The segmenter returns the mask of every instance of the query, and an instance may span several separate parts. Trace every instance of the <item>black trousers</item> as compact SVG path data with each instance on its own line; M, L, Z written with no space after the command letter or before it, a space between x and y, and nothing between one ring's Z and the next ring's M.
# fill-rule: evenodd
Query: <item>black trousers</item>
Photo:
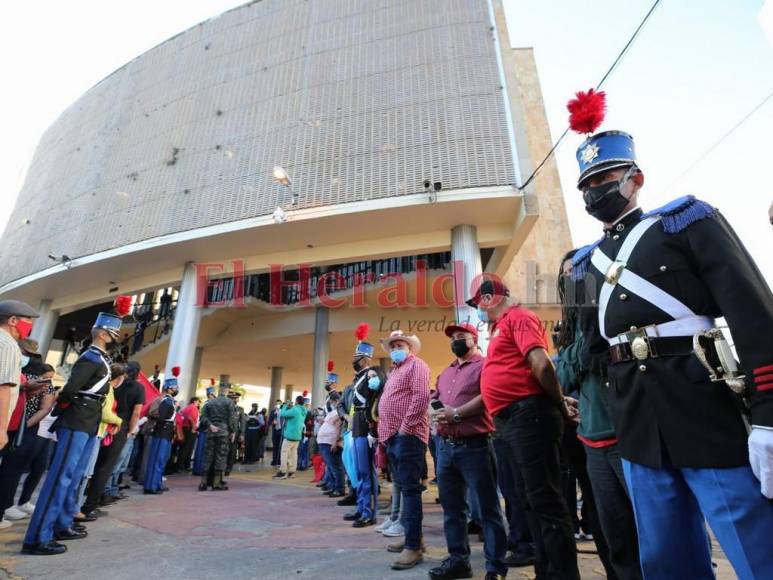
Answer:
M112 474L123 448L126 443L128 434L128 429L122 428L113 438L112 442L109 446L101 447L100 448L94 472L90 481L86 499L81 509L84 513L90 512L99 506L99 501Z
M563 418L558 408L546 396L530 396L512 404L495 417L496 429L508 443L514 454L515 463L516 489L525 509L527 519L536 547L536 574L538 579L580 580L571 520L563 492L560 454L563 431Z
M272 466L278 466L280 463L281 452L282 438L282 431L275 429L271 426L272 440Z
M260 434L260 428L257 427L253 428L247 427L245 434L245 442L244 463L253 463L257 460L258 442Z
M177 457L177 465L178 471L189 471L197 434L188 426L183 427L184 440L181 445Z

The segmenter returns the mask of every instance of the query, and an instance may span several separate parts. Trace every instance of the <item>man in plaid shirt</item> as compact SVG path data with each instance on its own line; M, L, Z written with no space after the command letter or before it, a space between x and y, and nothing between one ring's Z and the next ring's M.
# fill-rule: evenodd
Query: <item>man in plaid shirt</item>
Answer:
M416 356L421 348L420 340L415 335L406 335L401 331L394 331L381 345L388 352L393 362L392 370L387 380L379 405L379 422L378 429L379 441L386 446L390 464L394 466L394 473L403 495L403 523L405 530L405 542L402 556L392 564L392 568L397 570L411 568L423 561L421 485L421 473L429 435L428 407L430 400L430 371L428 365Z

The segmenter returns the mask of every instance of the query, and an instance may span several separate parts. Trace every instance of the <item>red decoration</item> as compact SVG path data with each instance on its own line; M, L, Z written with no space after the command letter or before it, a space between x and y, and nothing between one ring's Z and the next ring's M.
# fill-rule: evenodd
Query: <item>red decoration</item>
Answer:
M155 372L160 370L160 367L157 363L154 367Z
M124 295L120 295L115 298L114 304L114 311L116 315L122 318L128 315L131 310L132 300L131 296Z
M606 95L604 91L598 91L590 89L586 92L577 92L576 97L568 102L567 107L570 114L569 120L570 128L574 131L581 134L589 134L594 132L602 123L604 119L606 111Z
M365 322L361 322L357 327L355 331L355 336L360 342L366 339L370 331L370 325Z
M178 366L174 366L172 369L172 374L174 377L178 377L181 371L180 367Z
M216 382L216 379L214 378L210 378L210 384L211 386L215 386Z
M334 361L330 360L329 360L327 364L327 368L328 372L332 372L334 369L335 364Z
M308 390L304 390L302 394L304 398L307 397L308 394Z

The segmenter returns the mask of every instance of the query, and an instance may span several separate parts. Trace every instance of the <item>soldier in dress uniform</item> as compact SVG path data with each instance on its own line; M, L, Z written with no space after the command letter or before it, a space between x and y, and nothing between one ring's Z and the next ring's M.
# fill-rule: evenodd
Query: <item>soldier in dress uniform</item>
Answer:
M240 449L243 445L246 431L246 414L243 407L238 404L241 394L235 391L230 391L229 398L234 402L234 412L235 436L229 444L228 458L224 475L229 476L233 468L234 463L237 461Z
M221 383L219 396L208 402L202 407L199 424L199 429L207 432L199 491L206 491L208 486L208 475L211 468L213 471L212 490L227 490L228 488L223 481L223 475L226 467L229 447L229 443L234 441L236 428L235 419L235 411L233 402L228 396L230 385L226 383Z
M56 451L45 481L38 498L23 544L22 553L37 555L52 555L64 553L67 546L54 541L79 539L88 535L84 528L73 529L73 516L78 511L76 490L79 485L97 441L96 436L102 413L102 405L109 388L111 362L107 352L110 344L115 342L120 335L122 316L126 314L121 306L120 314L100 313L91 331L91 344L80 356L73 366L68 380L61 392L53 413L56 419L51 429L55 430L57 438Z
M158 494L168 490L163 484L163 476L165 467L171 454L172 440L175 430L175 398L179 391L179 387L177 377L171 377L164 380L162 391L163 395L158 407L158 416L150 438L150 445L146 475L144 479L144 494Z
M769 544L773 531L773 382L773 294L734 231L714 207L689 195L655 210L644 213L637 203L645 176L637 164L632 136L620 131L608 131L589 136L576 152L580 170L579 185L588 213L603 223L603 237L578 251L574 258L572 278L583 283L592 303L582 310L580 321L593 360L607 375L608 398L622 456L625 477L635 512L644 578L713 579L710 545L704 523L708 523L740 578L773 578L773 561ZM724 316L732 333L745 379L714 319ZM743 414L750 408L748 433Z
M345 519L353 521L353 527L367 527L376 523L376 510L378 490L378 480L375 473L374 458L374 446L377 441L376 423L377 419L376 408L379 396L386 382L386 378L380 366L371 366L374 349L373 345L364 341L365 335L358 343L353 356L352 363L355 372L351 387L351 429L353 441L356 470L359 483L357 490L357 509L351 514L346 515Z

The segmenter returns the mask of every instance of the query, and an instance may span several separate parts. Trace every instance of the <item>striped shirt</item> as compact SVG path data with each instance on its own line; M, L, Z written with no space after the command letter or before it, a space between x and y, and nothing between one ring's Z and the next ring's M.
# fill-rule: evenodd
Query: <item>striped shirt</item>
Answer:
M394 366L388 377L378 408L379 414L378 434L380 442L385 442L399 432L412 435L427 443L429 436L429 429L428 408L431 396L430 389L430 370L427 364L412 354L403 363Z
M10 404L7 416L10 418L16 406L19 394L19 386L21 374L21 365L22 353L17 342L7 331L0 329L0 385L11 385L11 389Z

